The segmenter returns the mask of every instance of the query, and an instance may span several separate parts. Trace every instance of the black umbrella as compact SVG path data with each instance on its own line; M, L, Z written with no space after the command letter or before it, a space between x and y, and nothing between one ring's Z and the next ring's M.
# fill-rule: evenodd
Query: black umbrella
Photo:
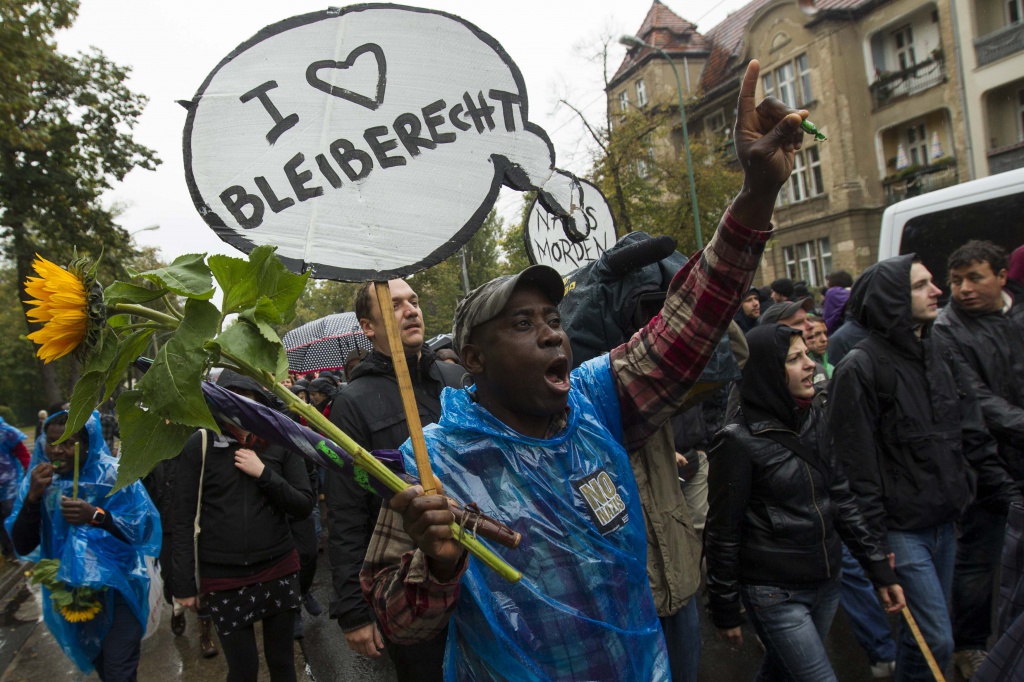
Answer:
M372 350L372 344L363 333L354 312L348 312L329 315L305 324L286 333L282 338L287 354L289 370L299 373L343 368L347 357L353 349L360 348L368 351Z

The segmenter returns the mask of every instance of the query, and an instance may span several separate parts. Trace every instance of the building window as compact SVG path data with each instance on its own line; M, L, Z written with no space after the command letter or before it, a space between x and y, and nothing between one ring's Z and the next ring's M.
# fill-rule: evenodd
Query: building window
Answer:
M643 107L648 103L645 86L643 79L638 79L635 84L638 106Z
M823 176L819 151L817 146L812 146L805 149L808 172L808 188L811 196L816 196L824 193L824 187Z
M923 166L928 165L929 154L928 153L928 143L924 123L912 125L907 128L907 140L911 165Z
M897 60L901 71L906 71L915 65L916 61L912 30L909 24L893 32Z
M832 271L832 257L830 241L830 237L824 237L818 240L818 251L822 274L826 275ZM824 285L824 281L820 284Z
M650 135L646 135L643 139L644 150L641 156L637 160L635 166L637 176L641 178L647 178L650 172L654 162L653 143Z
M812 93L810 75L810 69L806 53L796 58L795 62L801 90L802 96L801 104L808 104L813 100Z
M809 63L806 54L802 54L793 60L785 63L763 76L764 96L774 96L789 106L794 108L812 101L813 95L811 84Z
M794 158L794 164L790 179L784 186L780 192L777 201L778 207L806 200L824 193L824 186L820 155L817 146L811 146L795 153Z
M620 112L624 114L628 111L629 103L627 90L624 90L619 93L619 97L618 99Z
M726 126L725 114L723 110L719 109L705 118L705 132L710 139L716 139L722 133Z
M831 271L832 265L832 257L829 237L805 242L783 248L787 277L795 281L804 280L809 288L822 286L824 282L824 275Z
M1022 19L1022 0L1007 0L1006 6L1007 10L1007 22L1011 25L1021 23Z

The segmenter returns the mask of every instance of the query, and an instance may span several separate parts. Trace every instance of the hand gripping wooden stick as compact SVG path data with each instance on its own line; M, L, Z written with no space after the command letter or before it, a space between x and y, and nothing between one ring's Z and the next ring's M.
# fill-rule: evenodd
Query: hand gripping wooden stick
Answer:
M436 493L435 479L430 464L418 411L400 332L395 320L389 284L385 281L374 282L377 300L386 331L395 373L399 387L418 471L418 477L424 490L424 494L431 495Z
M915 620L908 607L905 606L901 611L921 651L925 658L934 677L937 682L945 682L945 678L936 661Z

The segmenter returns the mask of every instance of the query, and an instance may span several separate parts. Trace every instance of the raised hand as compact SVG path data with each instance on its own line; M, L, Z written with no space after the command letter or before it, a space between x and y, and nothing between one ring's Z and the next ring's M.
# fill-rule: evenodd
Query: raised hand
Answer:
M741 86L734 137L737 156L744 173L743 187L730 212L738 221L751 228L760 229L767 227L779 191L789 178L793 168L795 152L801 148L804 133L800 125L809 112L793 109L771 96L755 105L755 95L759 74L759 63L753 59L748 65Z

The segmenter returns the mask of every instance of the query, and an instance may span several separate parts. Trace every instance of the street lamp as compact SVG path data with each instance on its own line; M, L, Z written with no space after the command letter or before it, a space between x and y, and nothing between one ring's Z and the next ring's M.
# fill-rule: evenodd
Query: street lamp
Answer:
M627 47L646 47L660 53L668 62L675 76L679 101L679 107L682 124L682 129L691 197L692 211L694 218L695 237L698 250L703 249L703 242L699 215L698 204L688 137L688 131L682 87L677 69L671 58L663 49L647 43L635 36L629 35L622 35L618 42Z

